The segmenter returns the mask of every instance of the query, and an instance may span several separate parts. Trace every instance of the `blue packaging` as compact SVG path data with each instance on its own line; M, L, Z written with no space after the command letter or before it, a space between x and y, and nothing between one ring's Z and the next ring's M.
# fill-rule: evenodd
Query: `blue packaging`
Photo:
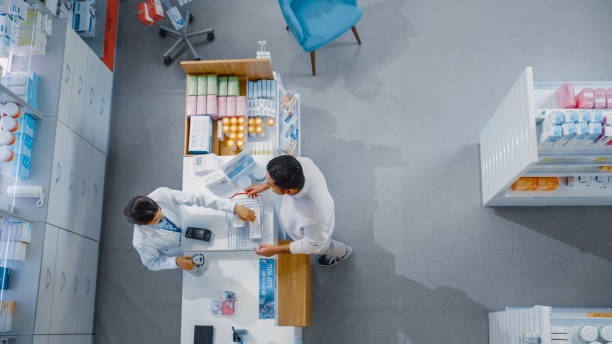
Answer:
M32 158L32 153L33 139L29 136L25 134L21 133L15 134L16 138L16 143L10 147L16 154L21 154L29 158Z
M260 259L260 270L259 297L259 319L275 319L275 302L274 298L275 280L275 259Z
M4 290L5 289L9 289L10 278L12 270L10 268L4 267L0 267L0 289Z
M21 133L22 134L28 135L32 140L35 136L35 129L36 121L34 117L27 113L24 114L24 115L17 119L18 124L19 122L19 127L17 131L15 134Z
M5 164L2 170L2 174L18 178L19 179L25 180L30 178L31 160L30 158L22 154L18 154L15 151L15 157L9 162Z

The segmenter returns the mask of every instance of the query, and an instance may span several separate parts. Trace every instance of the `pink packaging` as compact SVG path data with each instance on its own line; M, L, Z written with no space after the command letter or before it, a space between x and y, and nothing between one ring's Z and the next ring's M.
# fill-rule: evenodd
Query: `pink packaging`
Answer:
M608 89L606 93L607 102L607 106L608 108L612 108L612 89Z
M198 114L197 113L197 96L188 96L187 99L187 115L189 116Z
M227 117L227 97L221 96L219 97L217 97L217 109L218 117L220 118Z
M228 96L227 99L227 115L230 116L236 116L236 96Z
M571 83L568 83L561 85L557 91L557 98L558 104L560 108L576 108L576 103L574 85Z
M238 96L236 102L236 116L246 116L247 111L246 109L247 99L246 101L246 96Z
M206 114L210 115L214 117L217 116L217 96L215 95L207 95L206 101L207 109Z
M587 109L595 107L594 106L594 90L590 88L585 88L578 94L576 98L578 105L579 108Z
M606 89L596 89L594 92L594 107L598 109L602 109L607 107L606 93Z
M206 115L207 106L206 105L206 96L204 95L199 95L201 96L197 96L197 114L200 115Z

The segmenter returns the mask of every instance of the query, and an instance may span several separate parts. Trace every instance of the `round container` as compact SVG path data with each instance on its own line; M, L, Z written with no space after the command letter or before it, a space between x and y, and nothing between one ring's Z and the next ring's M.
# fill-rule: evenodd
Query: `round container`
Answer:
M250 117L249 116L247 123L248 121L248 125L251 126L255 123L255 122L254 118Z
M237 130L239 132L244 132L245 130L245 129L244 125L238 125Z
M612 326L610 325L599 326L599 336L604 340L608 342L612 342Z
M14 118L19 118L23 113L23 111L21 107L17 104L13 102L8 102L4 104L3 110L3 114L5 114Z
M249 126L248 129L248 133L250 134L254 134L255 132L255 127L253 126Z
M3 116L1 120L0 121L0 128L8 131L13 132L17 131L19 126L17 121L13 118L9 116Z
M273 127L275 125L275 121L274 118L271 118L267 119L267 122L268 126Z
M238 122L236 123L243 125L245 124L245 119L242 115L241 117L238 117Z
M226 117L222 119L222 123L225 125L229 125L230 123L230 119L227 117Z
M236 123L238 122L236 117L231 117L230 120L230 124L234 125L238 124Z
M244 148L245 144L243 140L238 139L236 142L236 146L240 149L242 150Z
M229 133L229 136L230 140L235 140L237 136L238 135L234 132L230 132L232 133Z
M579 338L585 342L592 342L596 340L598 336L598 332L597 328L594 327L589 325L585 325L580 327L577 331Z
M263 123L263 119L259 117L258 116L255 120L255 125L257 126L261 126Z
M14 157L14 152L9 148L5 146L0 146L0 161L5 162L10 162Z
M244 140L245 136L244 132L238 132L236 136L238 140Z
M224 125L222 129L225 134L226 132L226 134L230 132L230 126L226 125Z
M6 130L0 130L0 144L3 145L13 145L16 141L16 136L12 133Z
M226 144L227 144L227 147L231 149L233 151L235 151L237 148L234 140L230 139L229 139Z

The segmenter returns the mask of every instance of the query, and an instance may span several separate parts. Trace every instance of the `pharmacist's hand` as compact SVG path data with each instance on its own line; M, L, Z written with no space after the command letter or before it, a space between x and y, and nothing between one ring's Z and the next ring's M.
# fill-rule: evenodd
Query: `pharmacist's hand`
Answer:
M252 185L245 189L245 190L248 194L248 196L252 198L258 196L258 194L264 192L269 189L269 185L265 183L261 183L263 184Z
M252 210L242 205L237 205L235 208L235 213L241 220L251 222L255 221L256 217L255 212Z
M256 254L260 255L261 256L270 257L276 254L277 254L277 248L275 245L267 244L260 244L258 249L255 250Z
M192 258L187 256L182 256L184 257L178 257L174 260L179 268L186 271L189 271L195 268L195 264L192 262Z

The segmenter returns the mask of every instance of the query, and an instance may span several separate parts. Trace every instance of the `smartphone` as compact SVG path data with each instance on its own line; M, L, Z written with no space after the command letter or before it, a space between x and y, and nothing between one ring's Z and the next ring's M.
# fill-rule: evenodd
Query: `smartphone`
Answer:
M192 227L188 227L184 235L188 238L200 240L207 242L209 242L211 238L212 234L212 231L208 229L202 228Z

